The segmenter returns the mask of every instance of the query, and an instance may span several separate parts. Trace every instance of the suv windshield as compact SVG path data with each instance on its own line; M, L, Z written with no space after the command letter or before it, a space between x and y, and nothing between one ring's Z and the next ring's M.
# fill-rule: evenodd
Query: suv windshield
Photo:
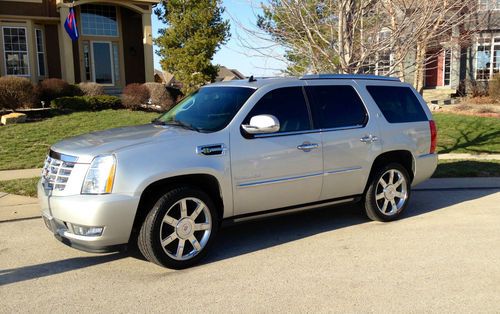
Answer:
M225 128L242 106L254 92L255 90L251 88L237 87L207 87L202 88L188 96L170 110L154 121L155 124L172 125L180 126L200 132L214 132Z

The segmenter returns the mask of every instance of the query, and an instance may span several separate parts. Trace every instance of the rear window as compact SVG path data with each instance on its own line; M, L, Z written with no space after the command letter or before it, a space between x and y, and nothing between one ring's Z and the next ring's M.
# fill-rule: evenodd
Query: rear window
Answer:
M381 86L367 86L367 89L389 123L399 123L423 121L427 121L428 119L419 101L413 92L409 87Z

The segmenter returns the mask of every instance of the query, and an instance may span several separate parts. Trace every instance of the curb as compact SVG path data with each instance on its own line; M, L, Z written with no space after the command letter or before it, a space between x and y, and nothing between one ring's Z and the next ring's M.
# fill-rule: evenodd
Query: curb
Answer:
M500 189L500 177L466 177L464 178L433 178L423 182L413 187L412 190L416 191L445 190L467 190L490 189Z

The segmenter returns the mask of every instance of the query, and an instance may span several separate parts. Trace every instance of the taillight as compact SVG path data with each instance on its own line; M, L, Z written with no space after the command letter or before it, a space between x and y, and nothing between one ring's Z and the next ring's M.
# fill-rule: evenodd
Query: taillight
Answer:
M431 138L430 152L431 154L435 153L437 144L437 130L435 122L436 121L430 120L429 123Z

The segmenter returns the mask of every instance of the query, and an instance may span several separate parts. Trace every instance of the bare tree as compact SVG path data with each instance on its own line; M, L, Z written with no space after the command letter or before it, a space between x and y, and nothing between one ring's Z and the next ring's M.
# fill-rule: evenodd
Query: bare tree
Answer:
M329 72L340 73L364 73L383 68L382 74L397 76L406 82L412 73L414 86L419 90L423 89L425 67L434 56L429 53L429 49L446 41L458 43L462 40L464 25L468 23L477 11L478 0L303 0L272 0L262 6L263 14L258 16L258 30L244 29L247 33L262 40L269 40L285 48L285 56L289 63L288 72L294 74ZM265 50L260 47L246 43L248 48L263 54Z

